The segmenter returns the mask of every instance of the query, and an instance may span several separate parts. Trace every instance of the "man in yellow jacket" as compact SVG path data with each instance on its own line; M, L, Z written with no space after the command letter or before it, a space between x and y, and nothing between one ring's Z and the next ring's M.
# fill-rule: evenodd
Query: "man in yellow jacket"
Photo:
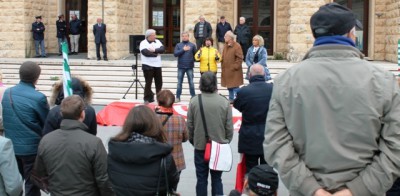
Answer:
M195 59L196 61L200 61L200 73L202 74L205 72L209 71L213 72L217 75L217 63L221 61L221 56L217 49L213 47L213 39L210 37L205 39L205 43L204 44L205 46L198 50L196 54L195 55Z

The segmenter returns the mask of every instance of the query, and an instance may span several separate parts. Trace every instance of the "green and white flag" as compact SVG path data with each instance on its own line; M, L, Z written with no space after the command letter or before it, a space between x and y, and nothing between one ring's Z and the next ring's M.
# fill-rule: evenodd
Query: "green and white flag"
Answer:
M64 98L72 95L73 93L71 83L71 77L69 64L68 55L68 44L65 42L62 43L63 62L63 86Z

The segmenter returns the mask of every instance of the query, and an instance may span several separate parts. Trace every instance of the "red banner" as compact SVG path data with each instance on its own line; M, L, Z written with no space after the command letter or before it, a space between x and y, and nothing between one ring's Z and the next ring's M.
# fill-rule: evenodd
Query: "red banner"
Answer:
M132 102L117 101L109 104L97 114L97 123L104 126L122 126L124 122L127 115L131 109L137 105L143 105L143 102L138 101ZM186 119L187 117L188 103L183 102L174 104L173 108L176 115L180 115ZM239 129L241 125L241 113L232 107L233 122L235 131ZM152 103L147 105L149 107L153 109L157 105Z

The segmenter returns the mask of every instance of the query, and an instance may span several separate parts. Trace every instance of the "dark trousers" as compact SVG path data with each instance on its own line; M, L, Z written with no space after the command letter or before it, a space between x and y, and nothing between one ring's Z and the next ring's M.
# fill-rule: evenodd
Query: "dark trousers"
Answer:
M399 196L400 194L400 178L398 178L394 183L392 187L388 191L386 194L386 196Z
M96 43L96 51L97 59L100 59L101 58L100 53L100 45L101 45L103 53L103 59L107 59L107 51L106 42L102 42L104 43Z
M245 154L246 173L246 174L249 173L252 168L258 165L263 164L267 164L265 160L264 155L253 155Z
M249 44L246 44L240 43L242 49L243 55L243 60L245 63L246 56L249 46Z
M211 184L212 196L221 195L223 195L223 186L221 177L222 175L222 171L218 171L210 170L208 164L209 163L204 162L204 150L195 150L194 156L196 172L197 181L196 188L196 195L199 196L207 196L208 176L209 172L211 175Z
M144 101L153 102L154 100L154 94L152 90L152 86L153 78L155 83L156 93L160 92L163 84L162 77L162 68L160 67L151 67L151 69L147 70L143 70L143 72L145 80L144 99Z
M19 171L21 175L25 181L25 196L41 196L40 189L39 187L35 186L31 180L30 181L31 172L33 168L35 161L36 155L32 155L28 156L16 156L16 158L18 166Z
M205 39L204 37L199 37L197 38L196 39L196 44L197 50L201 50L200 49L204 43Z

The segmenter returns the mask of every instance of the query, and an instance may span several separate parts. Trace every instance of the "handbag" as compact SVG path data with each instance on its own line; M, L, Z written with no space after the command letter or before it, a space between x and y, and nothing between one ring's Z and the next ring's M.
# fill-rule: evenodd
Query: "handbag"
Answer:
M209 166L209 169L217 171L223 171L227 172L231 170L232 166L233 159L232 156L232 151L230 145L231 144L222 144L215 141L210 140L209 136L208 135L208 130L206 124L206 122L202 100L202 95L198 95L199 99L200 109L201 115L207 141L205 150L204 157L205 162L208 162Z
M245 175L246 171L245 156L243 153L242 156L240 163L238 163L237 167L236 176L236 180L235 189L241 193L242 193L244 187Z

